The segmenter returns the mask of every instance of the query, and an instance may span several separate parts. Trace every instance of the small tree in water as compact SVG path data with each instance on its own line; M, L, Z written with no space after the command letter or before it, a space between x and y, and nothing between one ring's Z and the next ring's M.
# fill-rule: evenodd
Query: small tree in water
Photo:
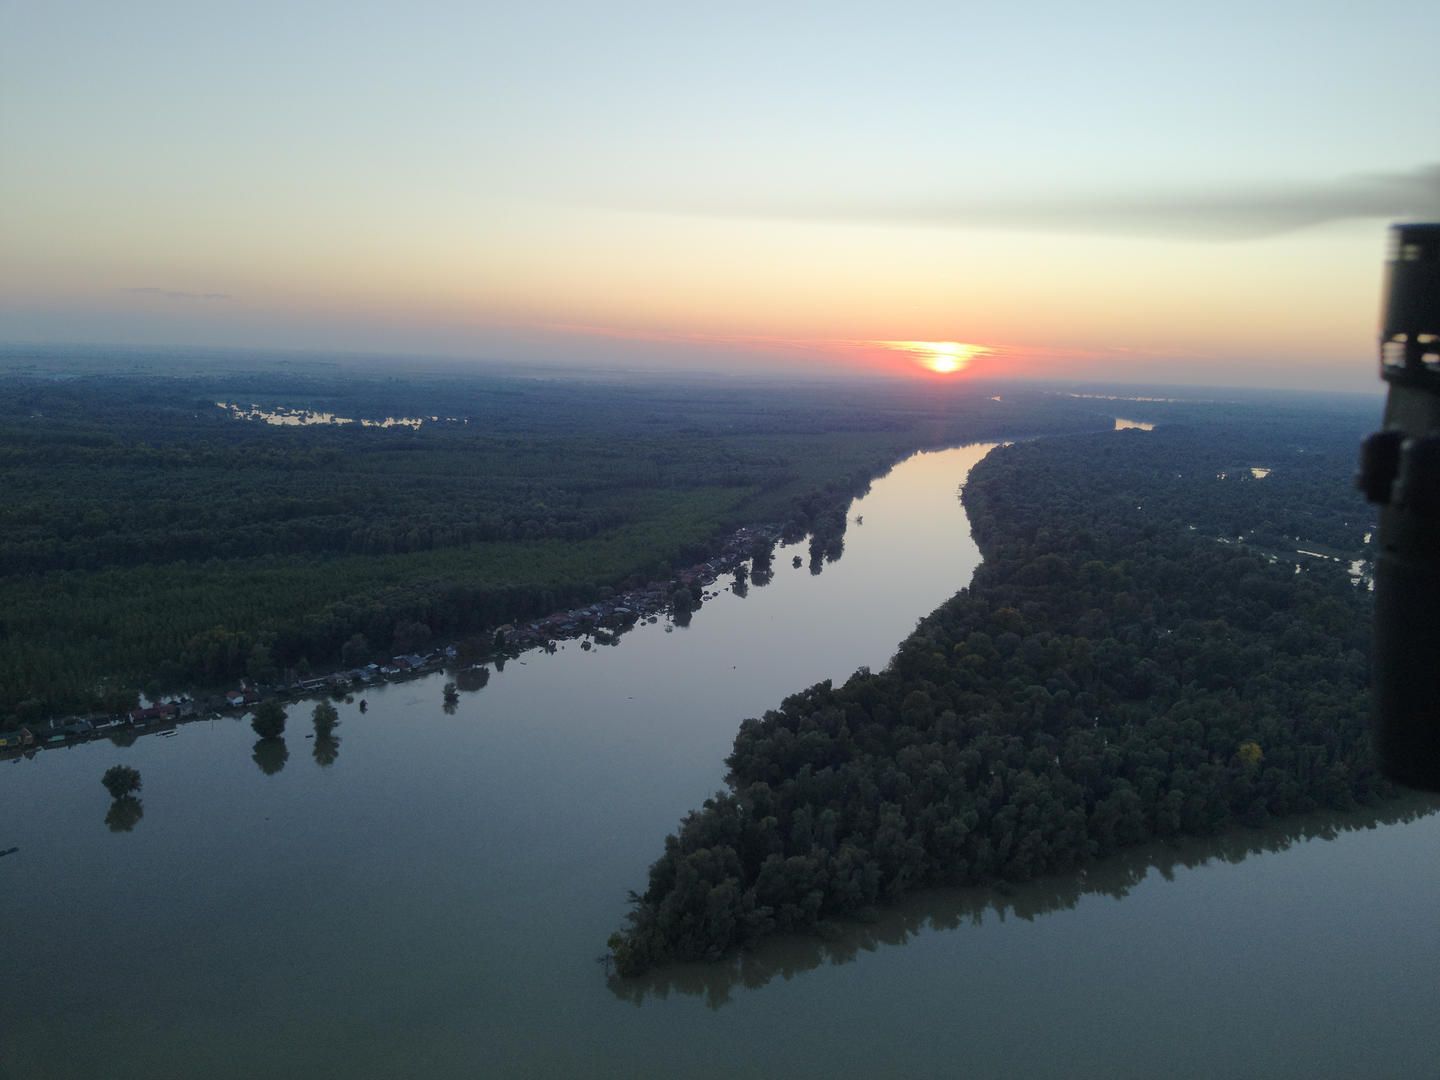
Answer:
M142 802L132 796L124 796L113 801L104 822L112 832L131 832L144 814Z
M119 800L140 791L142 787L141 773L136 769L122 765L116 765L107 770L102 777L102 783L113 799Z
M338 755L339 740L329 735L317 735L313 742L312 754L316 762L323 767L332 766Z
M262 701L257 707L252 720L252 727L256 734L263 739L275 739L280 737L284 732L287 715L276 698L270 697Z
M328 701L322 701L316 704L312 714L314 729L317 738L325 739L329 737L333 729L339 722L338 710Z
M274 775L283 769L289 757L288 749L282 738L263 738L254 743L252 759L264 775Z

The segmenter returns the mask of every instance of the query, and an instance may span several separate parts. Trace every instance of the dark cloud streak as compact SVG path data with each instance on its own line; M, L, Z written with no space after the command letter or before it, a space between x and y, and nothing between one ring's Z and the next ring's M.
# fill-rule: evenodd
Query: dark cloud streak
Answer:
M1226 241L1271 236L1330 221L1355 218L1440 220L1440 166L1430 165L1405 173L1358 175L1331 182L1185 192L1149 192L1117 197L977 202L966 201L783 210L735 209L730 212L747 216L959 227L1040 232L1060 232Z

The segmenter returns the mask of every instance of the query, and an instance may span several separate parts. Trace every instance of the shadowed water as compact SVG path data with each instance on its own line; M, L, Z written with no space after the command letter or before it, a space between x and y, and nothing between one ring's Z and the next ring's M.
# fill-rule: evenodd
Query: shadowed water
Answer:
M684 629L645 625L612 646L530 654L462 692L447 712L442 675L366 690L367 712L343 702L332 739L317 747L305 707L293 707L283 742L258 743L248 724L232 719L183 726L175 737L92 743L0 763L0 851L0 905L8 932L0 956L0 1075L15 1079L61 1077L1082 1076L1431 1076L1440 1048L1434 1017L1440 955L1440 819L1415 802L1228 835L1184 848L1150 848L1006 894L978 890L926 893L821 939L782 939L730 964L685 966L618 984L595 959L676 821L718 787L737 723L813 682L884 663L918 618L967 582L977 558L955 490L985 446L911 458L854 507L843 558L816 575L778 551L773 582L708 602ZM116 814L99 776L117 762L143 772L143 814Z

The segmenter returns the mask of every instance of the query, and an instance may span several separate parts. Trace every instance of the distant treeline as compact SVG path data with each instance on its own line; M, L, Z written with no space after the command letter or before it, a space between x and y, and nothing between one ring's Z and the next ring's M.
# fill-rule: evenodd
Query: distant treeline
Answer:
M1031 391L999 403L973 388L648 387L485 378L434 380L238 376L223 378L10 379L0 385L0 727L95 710L131 691L233 686L237 678L278 679L286 672L388 656L446 636L482 634L502 623L548 613L708 556L715 538L748 521L773 523L793 537L813 533L816 560L840 555L850 498L914 450L967 441L1095 429L1112 423L1103 406ZM282 427L237 417L217 401L270 413L309 409L356 422ZM389 419L420 419L420 426L361 426Z
M1364 427L1300 410L1249 424L1220 408L1203 421L1169 409L1176 422L1154 430L1050 439L998 448L975 468L962 496L984 559L970 586L920 623L883 673L860 670L840 688L823 682L742 724L728 761L728 787L682 821L634 902L630 927L609 942L621 976L670 960L715 959L772 931L813 929L922 884L1028 881L1148 839L1200 834L1322 807L1345 808L1394 794L1379 774L1368 743L1371 596L1336 563L1297 555L1276 561L1234 541L1252 531L1318 537L1339 550L1363 552L1373 516L1348 484L1356 439Z

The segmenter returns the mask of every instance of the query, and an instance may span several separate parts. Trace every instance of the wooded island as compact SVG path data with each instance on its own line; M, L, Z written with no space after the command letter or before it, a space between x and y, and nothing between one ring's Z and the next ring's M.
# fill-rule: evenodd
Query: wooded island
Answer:
M861 669L840 688L821 682L739 728L724 790L683 820L634 901L629 927L608 943L622 977L673 960L717 959L774 931L813 930L917 886L1029 880L1155 837L1208 834L1232 823L1253 824L1318 807L1348 807L1394 794L1377 770L1368 739L1371 603L1363 572L1350 573L1343 556L1296 553L1300 536L1322 537L1339 552L1363 551L1374 518L1349 483L1357 428L1293 412L1253 425L1216 409L1211 419L1106 434L1047 439L997 448L973 470L962 496L984 559L971 585L922 621L882 673Z

